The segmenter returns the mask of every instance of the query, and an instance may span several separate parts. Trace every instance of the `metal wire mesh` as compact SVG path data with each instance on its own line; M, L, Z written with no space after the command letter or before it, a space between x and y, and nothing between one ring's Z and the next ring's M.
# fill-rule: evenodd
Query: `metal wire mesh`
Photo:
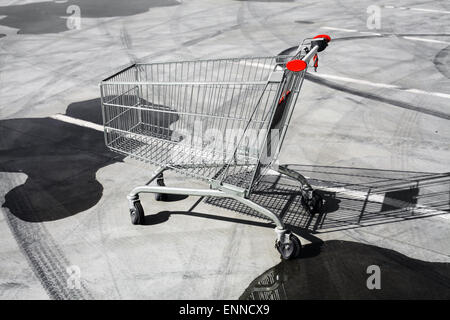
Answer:
M272 119L284 90L285 59L278 57L263 57L146 64L136 64L103 81L101 85L106 144L110 149L153 164L172 168L190 176L209 181L226 182L248 190L261 173L261 168L268 166L273 159L269 159L265 165L261 165L262 153L267 151L267 138L273 126ZM295 75L294 103L299 90L298 82L303 79L304 71ZM280 147L275 145L274 150Z

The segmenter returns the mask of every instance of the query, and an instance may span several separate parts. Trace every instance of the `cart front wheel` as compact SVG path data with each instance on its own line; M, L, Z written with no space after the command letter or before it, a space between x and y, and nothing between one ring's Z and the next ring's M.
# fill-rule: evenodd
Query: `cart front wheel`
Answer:
M140 201L136 201L133 203L133 207L135 208L130 209L130 215L131 221L133 225L138 225L143 224L144 220L144 211Z
M301 248L301 243L299 239L295 235L291 234L289 237L289 243L282 244L282 243L277 240L276 243L276 249L280 252L281 256L282 259L287 260L293 259L299 256L300 256Z

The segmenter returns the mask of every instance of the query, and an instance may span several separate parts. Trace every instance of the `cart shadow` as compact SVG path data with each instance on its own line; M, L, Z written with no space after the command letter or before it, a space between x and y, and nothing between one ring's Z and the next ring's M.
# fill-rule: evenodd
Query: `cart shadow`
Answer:
M270 222L262 222L243 219L223 216L223 215L208 214L199 212L191 211L162 211L155 214L150 215L146 215L144 221L144 225L156 225L165 222L169 220L170 216L177 215L182 215L191 216L199 218L210 219L218 220L232 223L236 223L268 228L273 228L276 226Z
M228 217L222 215L218 215L209 213L203 213L190 210L188 211L162 211L155 214L146 215L144 219L143 225L150 226L159 224L167 222L171 216L176 215L183 215L197 218L210 219L232 223L236 223L241 224L272 229L274 229L276 225L271 222L267 222L244 219L240 218ZM316 237L306 230L294 226L290 226L292 231L312 243L319 244L323 241ZM312 253L312 251L306 248L306 254ZM302 251L302 257L305 253L305 251Z
M0 6L0 16L4 16L0 21L0 25L19 29L17 34L40 34L66 32L70 30L68 26L67 18L72 16L76 17L76 9L81 10L81 16L84 18L102 18L134 15L146 12L152 8L173 6L182 4L178 1L174 0L154 0L150 1L136 0L129 0L125 2L120 0L69 0L67 1L46 1L14 5Z
M301 207L300 196L300 189L296 181L278 176L265 176L251 195L251 200L277 213L292 231L311 242L303 246L300 258L293 260L283 260L253 280L239 298L243 300L331 299L440 299L449 297L450 280L449 276L450 264L420 261L391 250L361 243L342 241L322 241L314 234L340 229L347 229L421 218L450 212L450 173L434 173L358 168L322 166L288 165L290 169L300 172L308 176L311 183L324 197L327 202L322 213L311 216ZM166 222L173 215L189 215L198 218L211 219L266 228L274 228L274 224L262 220L228 217L192 211L203 199L199 199L188 211L163 211L145 218L145 225L153 225ZM211 197L204 199L207 203L244 214L261 218L257 213L236 201ZM367 286L367 280L370 275L366 269L373 264L383 269L383 290L370 290Z
M167 194L166 194L164 198L161 200L159 201L164 202L175 202L183 200L189 197L186 195Z
M352 242L332 240L321 243L308 244L303 247L302 258L293 260L283 260L278 264L263 273L250 283L239 299L244 300L281 300L304 299L448 299L450 295L450 263L426 262L410 258L395 251L370 245ZM367 271L368 266L377 265L382 269L382 290L370 290L367 286L367 280L370 275Z
M271 223L267 222L261 222L242 219L236 218L226 217L221 215L207 214L199 212L189 211L162 211L155 214L145 216L144 225L154 225L159 224L165 222L169 220L170 216L177 215L182 215L191 216L199 218L211 219L229 222L232 223L237 223L263 227L273 228L275 226Z
M112 153L105 146L102 132L49 118L23 118L19 119L0 120L0 136L4 137L0 154L0 172L24 173L27 177L25 183L18 186L7 192L3 206L8 208L12 214L23 221L32 222L52 221L66 218L89 209L95 205L101 199L103 192L103 185L96 180L96 172L103 167L122 161L123 156Z
M321 212L311 216L301 204L300 186L297 182L290 179L275 175L265 176L257 186L250 197L251 200L277 214L288 227L293 230L306 230L313 233L320 233L357 228L372 225L390 223L450 213L450 173L433 173L389 170L322 166L289 165L289 169L297 171L308 176L310 182L324 198L325 206ZM243 214L265 219L261 214L232 199L210 198L205 199L206 203L238 212Z
M124 156L112 152L105 145L103 132L46 117L47 118L25 118L0 120L0 135L1 139L0 158L0 172L24 173L27 177L25 183L9 190L5 196L3 207L7 207L12 214L23 221L32 222L52 221L66 218L89 209L96 205L103 195L103 187L96 177L96 172L102 168L123 160ZM102 125L101 103L99 99L92 99L72 103L68 106L65 115L74 118L91 122ZM166 133L170 137L172 133L168 127L179 118L175 113L163 124L167 126ZM184 196L169 197L167 201L180 201ZM156 118L149 111L145 116L151 119ZM164 127L158 122L159 128ZM153 134L158 134L157 129ZM163 106L159 108L169 108Z

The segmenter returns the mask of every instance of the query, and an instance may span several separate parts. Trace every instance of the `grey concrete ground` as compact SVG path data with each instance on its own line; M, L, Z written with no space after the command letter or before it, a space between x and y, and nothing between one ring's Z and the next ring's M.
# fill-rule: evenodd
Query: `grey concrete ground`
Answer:
M50 2L1 0L0 5L0 203L4 203L0 220L0 299L92 298L97 299L238 299L254 279L279 263L279 256L273 248L274 238L272 227L262 220L229 209L227 204L213 206L193 197L171 202L155 202L152 196L142 196L142 203L148 215L144 226L131 226L125 196L131 188L147 181L152 169L127 158L117 157L103 149L101 133L45 118L59 113L68 114L68 106L77 102L71 113L75 117L96 123L100 79L134 61L163 61L251 55L274 55L297 44L303 38L322 33L328 33L334 40L320 58L319 71L306 79L279 162L304 173L328 196L328 212L310 220L298 207L290 206L286 218L305 243L321 240L347 240L394 250L411 258L432 262L450 262L450 200L450 68L450 4L445 1L221 1L84 1ZM380 5L381 25L376 31L367 27L367 7ZM69 29L72 10L66 11L71 4L80 7L81 24L79 29ZM165 178L168 185L192 186L195 182L171 173ZM80 288L71 289L71 270L80 270Z

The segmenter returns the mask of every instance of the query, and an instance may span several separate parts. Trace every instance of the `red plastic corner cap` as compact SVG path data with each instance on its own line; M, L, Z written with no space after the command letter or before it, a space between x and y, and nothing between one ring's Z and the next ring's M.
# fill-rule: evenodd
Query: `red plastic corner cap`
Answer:
M327 39L325 40L328 42L332 41L331 40L331 37L325 34L321 34L316 36L312 39L321 38Z
M296 59L289 61L286 65L287 69L294 72L298 72L303 70L306 69L307 65L305 61Z

